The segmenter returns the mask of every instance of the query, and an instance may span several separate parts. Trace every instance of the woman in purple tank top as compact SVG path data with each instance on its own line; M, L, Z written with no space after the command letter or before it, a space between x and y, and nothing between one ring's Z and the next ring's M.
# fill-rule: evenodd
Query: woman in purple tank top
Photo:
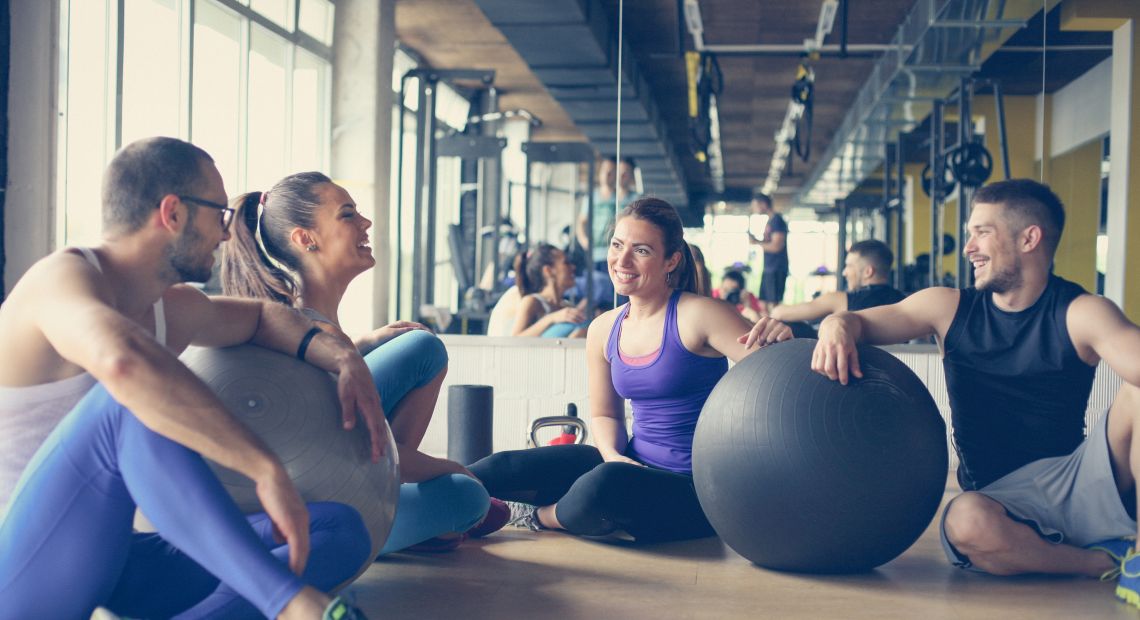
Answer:
M694 294L696 283L694 262L674 207L657 198L642 198L628 205L618 217L608 255L609 274L618 294L630 297L628 303L596 318L586 335L591 427L596 446L566 445L497 453L470 466L493 496L524 503L514 506L517 524L537 529L562 529L578 535L603 536L622 530L643 543L710 536L714 533L698 503L691 476L692 441L698 416L711 390L727 370L727 358L737 362L754 350L743 345L751 328L761 346L792 337L788 327L766 317L753 329L730 304ZM632 436L626 431L625 401L630 400L633 412Z

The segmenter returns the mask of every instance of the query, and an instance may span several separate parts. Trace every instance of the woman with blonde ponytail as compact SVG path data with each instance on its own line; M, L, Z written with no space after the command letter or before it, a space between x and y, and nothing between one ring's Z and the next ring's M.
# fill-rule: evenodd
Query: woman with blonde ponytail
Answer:
M287 176L266 192L251 192L236 199L236 221L231 239L223 245L221 268L223 291L228 295L270 299L299 308L321 329L348 340L340 326L337 309L351 280L375 266L367 232L372 222L361 214L349 193L320 172L305 172ZM447 368L447 354L442 342L421 323L397 321L357 338L354 342L371 370L399 452L402 485L396 520L382 554L424 542L430 551L456 547L465 532L483 520L490 500L482 485L461 464L427 455L418 450L432 415Z

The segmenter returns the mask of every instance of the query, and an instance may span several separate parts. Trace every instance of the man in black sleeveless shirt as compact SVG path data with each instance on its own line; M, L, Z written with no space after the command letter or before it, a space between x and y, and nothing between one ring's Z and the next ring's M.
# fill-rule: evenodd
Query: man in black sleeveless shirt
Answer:
M893 260L893 254L887 245L880 240L870 239L854 243L848 251L842 271L850 289L847 293L838 291L823 294L808 303L777 306L771 310L770 316L784 322L795 321L814 322L836 312L862 310L868 308L896 303L904 298L903 294L888 284L888 278Z
M941 341L953 419L955 447L960 458L959 479L965 491L948 505L942 524L944 548L956 565L1001 575L1024 573L1062 573L1119 578L1116 596L1140 608L1140 556L1123 537L1136 535L1134 488L1140 471L1140 431L1133 433L1140 411L1140 332L1114 304L1050 273L1065 220L1061 202L1046 186L1029 180L1008 180L982 188L974 197L964 250L974 269L977 289L928 288L898 303L858 312L840 312L824 320L811 368L846 385L850 376L862 377L855 343L893 344L933 334ZM1102 358L1125 382L1108 414L1082 439L1083 419L1095 367Z

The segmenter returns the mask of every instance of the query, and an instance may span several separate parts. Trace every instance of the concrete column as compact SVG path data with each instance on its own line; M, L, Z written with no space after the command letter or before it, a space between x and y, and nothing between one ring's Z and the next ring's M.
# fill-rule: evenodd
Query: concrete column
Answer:
M4 275L5 296L29 267L54 249L56 124L58 67L58 31L59 15L57 2L13 2L9 5L11 26L9 80L8 175L4 213L4 249L6 261Z
M1057 275L1077 283L1090 292L1095 292L1097 284L1096 269L1096 246L1099 223L1100 173L1102 143L1100 139L1090 141L1079 147L1050 158L1051 187L1066 206L1066 219L1065 230L1056 254L1054 270Z
M1105 279L1105 295L1122 307L1132 321L1140 322L1140 284L1135 276L1140 275L1140 251L1129 251L1128 240L1140 240L1140 134L1140 128L1136 124L1132 114L1132 107L1140 103L1140 81L1136 72L1140 66L1140 48L1137 44L1137 23L1135 19L1129 19L1113 31L1113 54L1112 104L1110 124L1110 165L1108 199L1108 252Z
M1113 35L1110 135L1111 144L1107 226L1108 252L1105 279L1105 296L1117 303L1133 322L1140 322L1140 272L1140 250L1129 251L1128 242L1140 240L1140 126L1133 120L1132 107L1140 104L1140 43L1137 39L1137 21L1140 17L1140 5L1130 0L1069 0L1062 8L1062 29L1112 31Z
M339 0L336 5L332 91L332 134L330 176L349 191L363 213L373 221L370 237L377 262L375 269L354 281L341 308L341 320L347 331L356 333L388 323L390 263L396 249L392 248L389 221L389 204L392 175L391 149L394 96L391 87L396 38L395 33L395 0Z

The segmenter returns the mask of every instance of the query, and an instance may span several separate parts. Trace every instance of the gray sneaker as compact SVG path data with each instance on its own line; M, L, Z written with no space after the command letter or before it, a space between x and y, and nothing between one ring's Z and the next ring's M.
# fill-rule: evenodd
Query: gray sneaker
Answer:
M511 513L510 518L506 525L537 531L544 529L539 520L537 514L538 507L532 504L521 502L507 501L506 503L510 509Z

